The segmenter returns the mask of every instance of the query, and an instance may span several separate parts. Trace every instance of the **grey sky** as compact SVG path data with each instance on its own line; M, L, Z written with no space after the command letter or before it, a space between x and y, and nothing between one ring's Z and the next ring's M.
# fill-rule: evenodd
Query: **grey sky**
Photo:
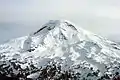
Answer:
M65 19L69 20L82 27L90 31L101 35L109 38L113 38L113 36L115 36L114 40L120 40L119 35L120 37L120 0L0 0L0 36L1 38L0 43L5 41L9 39L21 36L26 35L33 31L37 30L40 26L41 25L47 22L48 20L53 19Z

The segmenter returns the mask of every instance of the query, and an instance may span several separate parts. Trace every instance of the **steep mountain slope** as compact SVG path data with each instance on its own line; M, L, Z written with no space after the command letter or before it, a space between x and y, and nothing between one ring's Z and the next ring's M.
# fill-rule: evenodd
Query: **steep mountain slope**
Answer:
M15 68L12 64L21 66L22 69L31 68L30 66L31 64L35 66L37 68L45 67L46 66L51 62L55 62L56 65L60 65L63 72L64 71L71 69L77 73L78 72L81 74L79 79L82 80L83 78L84 77L88 77L85 79L96 80L98 79L105 74L111 75L110 77L114 77L110 74L114 74L120 70L118 66L120 66L120 46L117 44L102 37L82 29L81 28L66 20L51 20L40 28L39 30L33 33L32 33L28 36L23 37L11 40L9 42L2 45L0 45L0 64L3 66L0 66L3 69L7 67L7 69L12 69L12 72L16 74L20 73L18 72L20 71L13 68ZM99 75L95 77L96 76L87 76L88 74L88 73L92 72L91 69L91 67L93 71L98 71L99 69ZM32 77L37 78L36 71L38 75L38 73L36 70L35 73L27 76L30 78ZM2 73L6 72L1 70L0 72ZM10 76L7 71L6 75Z

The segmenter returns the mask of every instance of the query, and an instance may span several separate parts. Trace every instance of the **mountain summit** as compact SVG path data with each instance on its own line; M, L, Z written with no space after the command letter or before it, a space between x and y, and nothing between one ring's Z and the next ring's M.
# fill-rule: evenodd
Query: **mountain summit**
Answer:
M80 80L84 79L83 78L83 77L87 77L86 79L92 80L96 80L105 75L106 73L109 77L113 77L109 75L115 74L115 73L120 71L119 67L117 66L120 66L120 47L118 44L108 40L107 39L87 31L66 20L50 20L49 22L44 25L38 30L36 32L32 33L28 36L23 37L11 40L7 43L0 45L0 65L3 65L1 66L0 66L3 70L0 71L0 73L4 73L4 68L11 69L13 69L12 70L14 74L18 74L20 70L16 70L11 63L14 63L14 65L18 65L22 67L20 68L23 69L30 68L30 72L31 71L30 64L34 65L37 68L45 67L46 66L51 62L56 62L54 63L61 66L61 71L65 71L71 69L76 73L78 72L82 75L80 75ZM88 76L89 73L92 72L98 71L99 69L99 74L96 76ZM27 77L32 78L36 76L37 71L35 71L35 72L28 75L27 76ZM8 75L9 76L10 75L6 73L6 75Z

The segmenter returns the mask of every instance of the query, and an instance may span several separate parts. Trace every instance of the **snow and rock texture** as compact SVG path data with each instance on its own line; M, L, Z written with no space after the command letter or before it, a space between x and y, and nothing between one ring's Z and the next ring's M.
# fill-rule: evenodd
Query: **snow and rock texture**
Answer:
M90 80L96 80L100 78L104 75L107 74L110 78L113 77L116 72L120 72L120 46L117 44L102 37L92 33L85 30L66 20L50 20L49 22L44 25L37 31L33 33L32 33L28 36L23 37L11 40L7 43L0 45L0 66L3 69L7 67L8 72L11 68L12 69L12 73L17 74L19 73L19 70L15 69L15 65L19 65L20 69L28 69L29 67L29 73L27 77L36 79L39 73L40 72L34 71L32 73L32 70L30 66L33 65L38 69L42 67L43 68L49 64L51 62L55 62L56 66L60 65L63 72L64 71L71 69L77 73L78 71L80 74L80 78L78 79L82 80L84 78ZM99 74L96 76L89 76L87 75L95 71L99 71ZM1 74L6 72L6 76L10 76L7 71L3 70L0 70Z

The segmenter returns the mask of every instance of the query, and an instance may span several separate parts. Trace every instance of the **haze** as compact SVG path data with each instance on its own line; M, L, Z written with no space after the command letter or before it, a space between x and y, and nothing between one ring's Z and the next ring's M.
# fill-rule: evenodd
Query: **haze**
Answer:
M0 0L0 43L2 43L10 39L15 38L22 36L28 35L31 32L33 32L40 28L41 26L49 20L53 19L65 19L69 20L83 28L88 30L99 35L101 35L115 41L119 41L120 40L119 35L120 37L120 0Z

